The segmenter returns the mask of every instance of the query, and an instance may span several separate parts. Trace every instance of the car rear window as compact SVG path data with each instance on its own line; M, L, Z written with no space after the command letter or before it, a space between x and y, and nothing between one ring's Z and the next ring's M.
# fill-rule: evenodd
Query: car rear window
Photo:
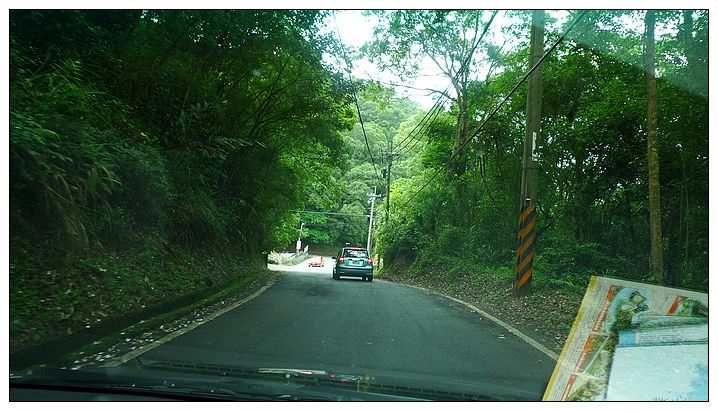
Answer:
M358 250L347 249L343 252L345 257L364 258L368 258L368 254L367 250Z

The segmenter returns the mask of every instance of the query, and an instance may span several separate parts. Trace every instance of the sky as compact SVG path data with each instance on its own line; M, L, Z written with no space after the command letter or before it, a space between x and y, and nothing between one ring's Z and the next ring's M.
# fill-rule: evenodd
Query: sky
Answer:
M373 16L364 16L361 10L345 10L336 13L336 25L332 25L333 21L328 25L339 33L344 44L357 49L373 38L373 29L377 22L377 18ZM360 59L352 62L353 66L353 76L363 79L372 79L387 83L399 84L403 83L400 79L388 72L383 72L366 59ZM408 97L420 104L425 109L430 109L437 98L419 90L398 87L397 92L401 95ZM417 88L430 88L442 90L449 84L449 80L440 76L420 77L410 85ZM434 64L426 58L422 65L422 74L430 75L438 72Z
M384 83L405 84L412 88L400 87L396 88L397 93L407 97L419 103L421 107L428 110L433 106L438 96L418 89L426 89L445 90L450 82L447 77L434 75L440 71L430 59L426 58L422 61L420 77L411 82L404 81L388 72L383 72L366 59L361 59L352 61L354 68L352 73L356 78L377 80ZM336 25L333 20L327 22L331 30L338 31L344 44L353 48L358 49L373 38L373 29L377 22L377 18L373 16L364 16L362 10L345 10L336 12ZM495 33L503 25L509 22L500 12L492 24Z
M428 58L424 58L421 64L420 77L413 80L403 80L387 71L381 71L377 66L366 59L362 58L352 60L353 69L352 74L354 78L376 80L388 86L392 84L403 84L410 87L394 87L398 94L409 98L417 102L422 108L429 110L438 98L438 94L425 91L427 89L446 90L451 81L443 75L436 75L439 71L435 64ZM373 29L378 21L376 17L365 13L361 10L336 10L326 21L327 29L338 34L344 44L349 48L356 50L373 38ZM512 45L518 43L519 39L506 37L502 34L501 29L512 24L522 23L514 17L507 17L506 10L499 10L487 34L487 38L495 44L505 44L505 50L510 50ZM556 23L546 27L547 32L562 29L569 15L567 10L547 10L548 15L557 19ZM624 18L624 22L628 30L640 33L643 29L641 21ZM487 74L482 67L474 68L475 72L471 78L482 78ZM658 26L656 32L657 37L670 33L668 29ZM482 20L484 23L488 22L490 13L485 13ZM526 36L530 35L527 27ZM544 47L548 49L549 43ZM454 94L450 88L450 93Z
M436 75L440 71L429 58L424 58L421 64L420 77L413 80L402 80L389 72L379 70L376 65L365 59L352 60L353 69L352 74L355 78L376 80L386 84L403 84L410 87L395 87L399 95L405 96L419 103L421 107L428 110L432 107L438 97L437 93L431 93L422 89L444 90L450 85L450 80L442 75ZM337 10L326 22L329 30L337 32L345 45L357 50L373 38L373 29L378 20L375 16L365 16L362 10ZM517 22L516 20L506 16L505 10L501 10L497 14L487 34L487 38L492 37L495 44L502 44L506 40L506 46L509 50L511 41L517 41L513 39L508 39L501 34L501 28ZM561 23L569 13L564 11L550 11ZM486 72L479 68L475 76L485 76ZM482 20L484 23L488 22L490 13L485 13Z

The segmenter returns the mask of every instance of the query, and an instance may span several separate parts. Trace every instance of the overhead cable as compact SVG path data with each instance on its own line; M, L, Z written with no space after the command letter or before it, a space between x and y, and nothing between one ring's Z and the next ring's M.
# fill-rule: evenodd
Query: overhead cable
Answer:
M347 66L347 71L349 75L350 82L352 83L352 90L354 102L356 107L367 151L370 157L376 179L380 180L375 161L369 145L368 138L365 129L356 93L353 82L351 69L352 65L348 57L340 34L335 11L332 11L337 34L344 59Z
M513 88L494 110L484 120L474 133L469 137L455 153L451 155L447 162L434 173L427 182L406 201L403 205L407 205L443 171L446 169L453 159L457 157L472 140L477 137L483 128L492 117L502 108L505 103L528 78L533 73L564 39L566 36L586 14L588 10L583 10L579 15L569 26L560 37L544 55L539 60L522 78Z
M417 140L412 147L413 148L422 137L416 137L420 135L422 129L428 130L428 124L434 123L425 120L430 116L431 112L442 107L447 95L448 91L451 86L465 70L468 70L469 62L477 47L480 43L487 32L495 17L499 10L494 10L489 20L484 27L484 29L476 43L475 43L463 62L456 74L452 78L449 84L439 98L432 107L432 108L402 141L396 146L399 151L406 140L411 139ZM414 136L414 133L421 124L426 122L418 132ZM434 120L437 116L438 112L434 114Z

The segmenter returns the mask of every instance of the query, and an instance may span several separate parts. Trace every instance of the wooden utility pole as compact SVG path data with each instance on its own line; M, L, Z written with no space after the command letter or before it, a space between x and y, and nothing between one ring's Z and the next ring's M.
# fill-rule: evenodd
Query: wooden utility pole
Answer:
M371 251L372 249L371 244L373 225L374 219L373 221L374 213L375 199L382 196L376 194L376 186L374 186L374 194L369 194L370 198L371 208L370 207L369 224L367 243L367 247L368 253L371 257Z
M650 232L651 242L650 273L659 283L666 284L663 267L662 231L661 220L658 146L657 123L657 96L655 74L655 10L647 10L645 17L645 37L644 68L647 84L647 152Z
M393 140L389 139L388 144L388 151L381 151L379 156L384 156L387 162L386 183L386 199L385 203L386 211L386 222L388 223L389 219L390 207L390 197L391 175L391 170L393 159L394 157L398 157L399 153L392 152L392 141Z
M392 158L391 147L387 155L387 167L386 190L386 200L385 204L386 208L386 221L388 224L390 213L390 194L391 176Z
M514 294L519 297L531 293L532 267L536 244L536 212L538 172L538 163L537 144L540 136L541 122L542 90L542 67L540 66L528 77L528 89L526 115L526 131L523 152L523 156L517 255L517 263L515 273ZM530 44L529 68L533 67L543 56L545 10L534 10L532 14L532 22Z

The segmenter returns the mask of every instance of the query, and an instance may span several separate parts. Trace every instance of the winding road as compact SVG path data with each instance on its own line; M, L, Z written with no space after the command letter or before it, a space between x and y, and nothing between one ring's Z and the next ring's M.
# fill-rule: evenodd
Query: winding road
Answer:
M140 359L154 359L239 366L273 367L324 370L389 379L419 386L467 392L500 393L508 398L540 400L556 362L545 354L516 336L500 325L457 302L426 291L378 279L370 283L355 279L332 280L332 259L325 256L326 267L308 267L305 262L292 267L270 266L275 270L283 272L272 286L255 298L192 330L143 354Z

